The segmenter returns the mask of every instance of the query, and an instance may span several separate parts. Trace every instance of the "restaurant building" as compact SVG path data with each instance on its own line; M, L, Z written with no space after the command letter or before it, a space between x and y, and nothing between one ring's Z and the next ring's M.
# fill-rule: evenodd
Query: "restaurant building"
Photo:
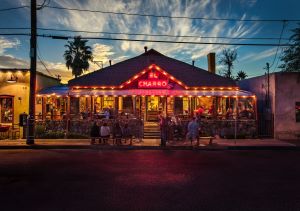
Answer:
M215 74L215 57L214 53L208 54L208 71L194 66L194 62L190 64L168 57L153 49L149 50L145 47L145 52L140 55L93 72L73 79L69 81L67 86L58 86L50 87L40 91L37 95L43 103L42 119L65 120L92 120L102 118L105 110L109 110L112 117L125 116L128 118L140 118L145 122L156 122L159 114L170 117L174 116L178 116L183 120L187 120L198 113L204 120L211 121L221 121L226 120L230 121L251 120L252 127L255 127L256 112L256 97L251 93L240 89L237 85L235 81ZM236 123L235 127L240 127Z

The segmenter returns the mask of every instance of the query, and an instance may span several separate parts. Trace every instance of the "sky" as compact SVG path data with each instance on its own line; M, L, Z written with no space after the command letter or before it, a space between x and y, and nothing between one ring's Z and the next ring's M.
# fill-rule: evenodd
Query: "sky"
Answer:
M183 36L190 35L201 37L205 36L218 37L248 37L255 38L270 37L279 38L283 27L283 22L216 21L149 17L121 15L61 10L46 7L37 11L38 27L45 28L80 30L100 32L110 32L156 34ZM118 12L175 16L216 18L253 19L300 19L300 0L228 0L224 1L218 0L169 0L74 0L50 0L49 6ZM238 57L234 65L234 74L242 70L250 77L261 75L265 73L264 69L266 62L273 64L270 71L280 71L280 58L284 47L268 46L225 46L214 44L184 44L162 43L120 41L101 40L89 40L87 44L92 47L94 60L103 62L104 67L109 65L108 60L112 60L113 64L144 53L144 46L154 49L168 56L191 64L195 59L195 65L207 70L207 53L216 52L217 60L219 60L222 50L226 48L237 49ZM73 77L70 70L66 68L63 56L67 41L47 38L38 37L38 56L44 63L49 71L38 61L37 70L49 75L60 75L64 84ZM30 36L6 36L0 35L0 68L29 68L29 63ZM142 39L170 40L175 41L210 42L259 43L278 43L278 40L230 40L219 38L153 37L146 36L114 35L63 32L38 30L38 34L59 35L65 35L72 36L79 35L83 36ZM30 8L25 8L7 11L1 11L6 8L30 5L30 0L0 0L0 23L0 28L13 27L30 27ZM297 22L288 22L285 26L282 34L282 38L289 38L292 34L291 29L297 27ZM0 33L30 33L29 30L0 29ZM90 63L89 72L97 70L100 64ZM217 72L224 68L217 63ZM45 0L37 0L39 5ZM281 40L281 44L289 41Z

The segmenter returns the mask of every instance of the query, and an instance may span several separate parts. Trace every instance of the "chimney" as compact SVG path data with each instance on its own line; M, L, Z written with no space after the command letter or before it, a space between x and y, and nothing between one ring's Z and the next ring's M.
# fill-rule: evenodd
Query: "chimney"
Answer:
M145 54L147 51L147 46L144 46Z
M216 67L215 62L215 53L210 53L207 55L208 63L208 72L214 73L215 74Z
M109 65L111 66L112 65L112 61L110 59L109 61Z
M192 60L192 64L194 67L195 62L196 61Z

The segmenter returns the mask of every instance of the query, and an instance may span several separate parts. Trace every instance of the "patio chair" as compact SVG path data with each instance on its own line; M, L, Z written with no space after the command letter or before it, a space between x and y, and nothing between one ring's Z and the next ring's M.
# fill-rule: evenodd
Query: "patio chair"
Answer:
M20 137L20 126L17 124L13 124L10 133L11 131L11 139L19 139Z

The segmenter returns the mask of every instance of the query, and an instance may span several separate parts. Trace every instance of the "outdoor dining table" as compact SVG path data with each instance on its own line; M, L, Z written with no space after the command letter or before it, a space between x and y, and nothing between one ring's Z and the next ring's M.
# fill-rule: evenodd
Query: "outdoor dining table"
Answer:
M0 125L0 137L3 138L1 137L6 138L10 137L9 136L9 132L10 126L8 125Z

